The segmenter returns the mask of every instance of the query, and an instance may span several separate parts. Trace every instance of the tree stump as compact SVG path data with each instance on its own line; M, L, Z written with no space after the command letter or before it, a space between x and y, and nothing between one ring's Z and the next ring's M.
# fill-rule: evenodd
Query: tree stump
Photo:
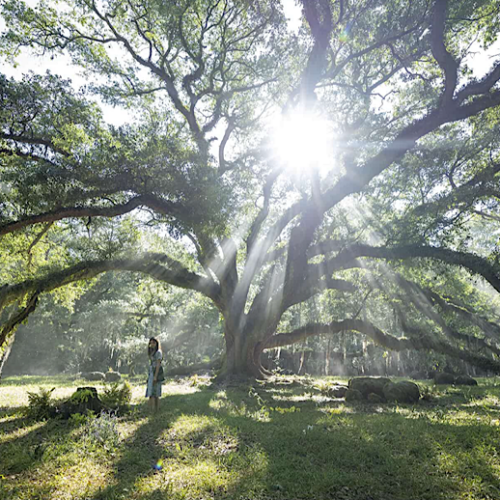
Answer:
M97 414L101 412L104 407L98 396L97 389L94 387L79 387L72 396L57 409L57 413L63 418L67 419L74 414L85 414L91 411Z

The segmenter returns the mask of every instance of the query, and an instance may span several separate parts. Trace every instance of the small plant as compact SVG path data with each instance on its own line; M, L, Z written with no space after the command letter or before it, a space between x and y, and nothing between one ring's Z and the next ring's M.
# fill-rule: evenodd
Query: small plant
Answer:
M101 398L102 403L109 409L115 409L127 407L130 403L132 396L132 390L130 384L126 381L121 383L115 382L105 386L102 393Z
M291 413L300 412L300 408L294 406L288 407L290 408L285 408L277 406L275 407L269 407L269 411L274 411L279 413L283 415L286 413Z
M103 411L99 417L100 418L91 418L87 420L84 434L89 442L94 445L98 445L109 451L115 448L119 444L120 437L117 425L117 417Z
M69 420L68 419L69 424L75 427L79 427L89 422L96 415L92 412L90 412L86 414L75 413L70 415Z
M42 420L46 419L50 417L54 406L51 400L51 395L55 388L49 389L45 389L40 386L38 393L28 392L28 401L29 401L26 413L28 417L38 420Z

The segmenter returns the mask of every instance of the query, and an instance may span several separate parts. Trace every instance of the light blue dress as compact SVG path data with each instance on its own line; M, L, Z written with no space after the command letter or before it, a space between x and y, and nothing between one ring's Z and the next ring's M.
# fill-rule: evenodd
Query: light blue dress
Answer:
M158 381L154 384L153 382L156 365L158 360L162 361L162 355L161 351L156 351L150 358L150 364L149 368L146 395L147 398L152 397L161 397L162 382Z

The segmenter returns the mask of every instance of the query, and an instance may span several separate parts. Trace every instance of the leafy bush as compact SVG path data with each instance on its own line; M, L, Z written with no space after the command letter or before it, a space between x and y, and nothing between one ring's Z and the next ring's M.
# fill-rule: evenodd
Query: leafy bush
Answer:
M108 384L104 387L103 392L101 396L101 401L107 408L114 409L126 407L129 405L132 397L132 390L130 384L126 381L120 383L116 382L114 383Z
M50 417L54 407L54 404L51 400L51 395L55 388L49 389L45 389L40 386L38 393L32 392L28 392L28 399L29 403L26 412L27 416L34 419L38 420L42 420L46 419Z

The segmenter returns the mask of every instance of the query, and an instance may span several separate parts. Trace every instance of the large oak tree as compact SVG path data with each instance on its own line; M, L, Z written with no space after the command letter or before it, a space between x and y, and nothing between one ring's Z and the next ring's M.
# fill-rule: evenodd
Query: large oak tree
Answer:
M3 77L0 83L1 252L7 264L2 271L0 345L5 346L16 327L32 313L43 294L111 270L137 272L209 296L223 317L226 352L223 374L267 375L259 360L263 349L295 343L311 335L356 331L391 349L421 349L447 353L499 373L499 332L490 306L466 302L468 276L479 278L483 287L500 293L500 271L493 234L498 220L498 119L500 64L493 61L478 69L470 65L473 53L486 53L497 38L499 5L494 0L477 2L349 0L302 0L302 27L297 34L290 32L279 1L181 0L175 2L120 0L74 0L30 7L19 1L1 2L7 27L2 38L2 52L12 58L20 48L28 48L42 57L69 56L91 82L79 93L58 76L28 74L20 81ZM280 112L285 123L299 111L333 131L330 170L320 170L305 158L302 172L290 172L269 141L269 114ZM78 237L99 219L122 218L137 213L136 221L178 240L178 255L161 248L117 247L100 254L78 252ZM287 310L323 292L352 303L356 313L346 318L332 313L330 319L284 333L279 323ZM402 297L393 331L384 331L360 310L370 306L364 292ZM117 128L107 125L90 94L118 107L126 107L134 118L129 125ZM38 264L32 260L33 249L49 236L61 242L61 253L41 256ZM21 260L13 257L13 250L26 235L31 240ZM63 235L68 224L74 229L72 238ZM429 279L440 275L439 290Z

